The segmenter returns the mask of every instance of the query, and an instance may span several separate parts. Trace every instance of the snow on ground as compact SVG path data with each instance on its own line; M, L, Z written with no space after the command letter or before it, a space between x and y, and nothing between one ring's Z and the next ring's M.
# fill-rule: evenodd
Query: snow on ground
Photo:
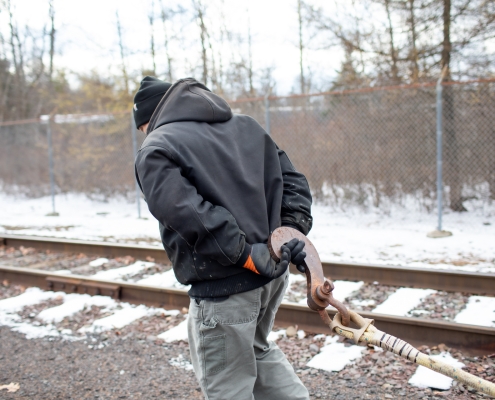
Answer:
M64 333L58 331L52 324L44 325L37 323L31 323L23 322L21 317L16 313L27 306L34 305L52 299L65 296L64 292L43 291L38 288L28 288L25 292L17 296L0 300L0 326L8 326L14 331L25 335L27 339L33 339L37 338L65 336Z
M466 308L456 315L454 321L458 323L484 326L491 327L495 327L495 297L475 296L471 296L466 306Z
M46 325L35 325L32 323L22 322L20 315L0 312L0 326L8 326L14 331L25 335L27 339L35 339L47 337L63 337L67 339L71 339L63 332L59 332L54 325L50 324Z
M105 258L97 258L89 263L89 266L93 267L97 267L101 266L106 263L109 262L109 259Z
M267 339L267 341L272 341L274 342L284 337L286 337L286 330L284 329L283 329L276 331L272 331L268 334Z
M85 294L67 294L63 292L44 291L33 286L20 295L0 300L0 326L8 326L14 331L25 334L27 339L47 337L61 337L71 340L77 340L70 330L59 330L51 323L58 323L65 318L92 306L102 307L101 313L113 312L108 316L95 320L91 325L80 328L80 333L89 333L100 332L115 329L119 329L143 317L156 315L175 316L179 314L179 310L166 310L162 308L147 307L143 305L135 306L125 303L119 303L107 296L92 296ZM37 315L35 320L25 323L17 312L21 311L24 307L38 304L51 299L61 299L64 304L44 309ZM41 321L48 324L42 326Z
M36 317L45 322L53 322L57 323L62 321L63 319L92 306L105 307L108 309L115 308L116 304L115 300L107 296L91 296L87 294L64 294L64 303L59 306L51 307L40 312Z
M125 277L131 277L139 273L144 270L149 269L156 264L152 262L138 261L133 264L124 267L116 268L104 271L101 271L91 276L98 279L109 280L120 280Z
M417 370L409 380L409 384L421 388L431 388L443 390L448 390L452 386L453 379L447 376L446 376L422 366L418 366ZM444 352L435 356L431 356L432 359L442 361L455 367L461 368L465 365L451 356L450 353Z
M163 340L168 343L179 341L188 341L188 330L187 332L188 316L185 320L178 325L158 335L157 337Z
M65 292L42 291L41 289L34 287L25 290L25 292L17 296L4 299L0 300L0 311L5 312L11 313L19 311L23 308L29 305L35 305L48 300L56 298L60 296L62 297L65 296Z
M357 291L361 288L364 282L356 282L337 280L333 282L334 284L334 290L332 291L334 298L340 301L343 301L353 293Z
M188 285L183 285L177 281L173 269L169 269L171 270L161 273L153 274L138 281L135 283L140 284L162 287L167 288L176 288L180 289L189 290L190 286Z
M178 354L180 355L176 358L173 358L169 360L169 364L176 367L183 369L187 371L191 371L193 370L193 366L192 365L189 361L185 360L182 354Z
M313 357L307 364L308 367L325 370L326 371L340 371L347 365L362 357L362 352L365 348L361 346L353 345L346 347L344 343L338 342L339 336L327 336L324 346L320 349L320 353Z
M436 224L436 215L416 212L411 209L397 207L386 213L375 211L366 213L356 208L350 208L343 212L336 211L329 206L315 205L313 209L314 225L309 237L315 245L323 261L352 262L434 268L447 268L468 271L495 272L495 258L493 250L495 239L495 216L493 212L445 213L444 228L453 232L453 236L440 239L427 238L426 233L434 229ZM84 195L57 195L56 200L56 209L60 214L59 218L46 216L52 210L50 197L31 199L0 194L0 233L47 236L77 239L128 242L161 246L157 223L147 209L145 202L141 202L142 219L138 219L135 203L120 199L113 199L107 202L92 200Z
M137 320L146 316L156 315L156 309L151 309L143 305L140 305L135 307L121 302L122 309L115 312L111 315L94 321L90 326L79 329L79 332L83 333L87 332L92 333L98 333L114 329L119 329Z
M372 310L372 312L382 314L402 316L407 316L409 311L413 310L426 297L436 292L435 290L427 289L400 288L392 294L381 304Z
M363 281L358 282L346 281L338 280L333 282L334 284L334 290L332 291L334 298L342 302L353 293L359 290L364 283ZM299 301L300 304L307 304L307 299L305 298ZM333 306L329 306L326 308L334 308ZM290 274L291 276L294 274Z
M289 279L288 288L289 288L295 283L301 282L305 282L306 280L306 276L302 274L294 274L290 273L289 275Z

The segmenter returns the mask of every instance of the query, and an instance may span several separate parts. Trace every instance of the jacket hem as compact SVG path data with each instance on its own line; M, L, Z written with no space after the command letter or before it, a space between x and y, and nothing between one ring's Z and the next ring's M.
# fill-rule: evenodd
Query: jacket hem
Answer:
M189 296L195 298L213 298L227 296L256 289L269 283L272 279L261 275L258 275L248 270L245 271L238 274L221 279L196 282L191 283L191 288L188 292Z

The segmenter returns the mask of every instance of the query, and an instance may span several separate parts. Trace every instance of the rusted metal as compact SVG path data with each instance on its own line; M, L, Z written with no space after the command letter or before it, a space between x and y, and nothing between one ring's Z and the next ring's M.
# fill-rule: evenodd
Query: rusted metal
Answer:
M4 245L18 248L22 246L27 247L34 248L38 250L48 250L56 252L84 253L90 255L96 255L111 258L127 256L131 256L135 258L144 260L150 257L156 261L165 264L171 264L165 251L160 247L145 245L138 245L118 243L76 240L30 236L0 234L0 238Z
M50 276L46 278L47 286L46 284L48 290L57 291L63 291L69 293L77 293L84 294L108 296L118 300L120 300L121 288L120 284L110 283L96 282L78 278L71 276Z
M449 346L465 350L468 354L477 355L483 355L495 353L495 329L491 328L415 318L409 318L361 312L362 317L373 319L385 331L413 344L436 345L440 343L444 343ZM119 300L135 304L142 304L173 309L181 309L189 306L189 297L186 291L178 289L164 288L120 282L119 283L87 277L72 275L70 278L81 282L81 287L96 287L100 285L105 290L111 285L118 285L120 289ZM283 303L277 313L275 323L280 326L296 325L300 328L309 332L329 334L329 328L322 323L319 315L304 305ZM48 282L63 279L60 275L38 270L31 270L27 268L0 267L0 281L7 280L11 283L26 286L34 286L42 288L48 288ZM326 314L327 318L334 317L336 310L330 308L319 311L322 314ZM55 289L71 293L72 288L66 285L64 288L59 287Z
M491 354L495 353L495 329L492 328L448 322L407 317L402 317L379 314L368 312L360 312L361 317L372 319L381 330L398 337L416 346L424 345L433 346L443 343L450 347L463 350L468 354L475 356ZM330 334L329 328L322 323L321 316L303 305L282 303L277 313L275 323L280 326L298 325L298 329L302 329L308 332ZM333 318L337 310L327 309L319 312L328 313L329 317Z
M322 265L325 276L331 276L335 280L345 280L371 282L378 282L385 285L400 286L419 288L428 288L438 290L454 292L464 292L472 294L480 294L495 295L495 274L491 273L484 273L468 272L452 270L439 270L431 269L380 265L348 263L332 263L324 262ZM292 271L296 272L295 267Z
M317 250L309 239L303 234L295 229L287 227L278 227L270 236L268 242L268 247L271 255L276 261L280 261L281 251L281 246L287 243L294 238L304 242L305 244L304 250L306 256L303 264L305 268L305 273L307 280L307 305L313 310L319 312L330 305L336 308L342 314L342 323L348 327L350 320L349 313L347 309L341 302L334 298L332 293L334 286L332 282L324 276L321 262Z
M135 284L98 279L90 277L77 275L63 276L45 271L26 268L0 267L0 282L6 280L11 283L22 285L27 287L34 286L44 289L48 289L70 293L81 293L96 294L107 295L132 304L143 304L151 306L170 308L180 308L189 306L189 297L186 291L177 289Z
M464 292L472 294L480 294L495 295L495 274L430 269L353 263L338 263L322 262L324 276L330 276L335 280L345 280L371 282L378 282L385 285L425 288L454 292ZM118 243L86 241L4 234L0 234L0 243L17 248L21 246L30 247L41 250L48 250L60 252L82 253L107 257L120 257L128 255L138 259L145 259L150 256L157 262L171 264L163 248L151 246ZM292 272L297 273L296 267L291 267Z

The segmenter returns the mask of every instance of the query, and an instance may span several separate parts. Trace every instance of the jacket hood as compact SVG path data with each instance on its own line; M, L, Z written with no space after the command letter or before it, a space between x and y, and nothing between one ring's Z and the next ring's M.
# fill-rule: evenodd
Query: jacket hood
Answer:
M192 78L186 78L178 81L167 91L156 108L150 120L148 132L152 131L163 125L174 122L187 121L215 123L229 121L232 117L232 112L227 102L217 95L213 93L205 86Z

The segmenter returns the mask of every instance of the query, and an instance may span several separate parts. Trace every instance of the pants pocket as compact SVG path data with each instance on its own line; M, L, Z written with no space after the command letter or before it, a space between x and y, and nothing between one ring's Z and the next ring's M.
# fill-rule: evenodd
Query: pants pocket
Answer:
M203 337L203 347L205 367L206 375L213 375L220 372L225 368L226 364L226 335L226 334L208 337Z
M260 304L260 288L249 291L233 295L232 295L225 302L214 304L214 308L213 311L215 320L222 325L232 325L243 324L251 322L257 318L259 314Z

